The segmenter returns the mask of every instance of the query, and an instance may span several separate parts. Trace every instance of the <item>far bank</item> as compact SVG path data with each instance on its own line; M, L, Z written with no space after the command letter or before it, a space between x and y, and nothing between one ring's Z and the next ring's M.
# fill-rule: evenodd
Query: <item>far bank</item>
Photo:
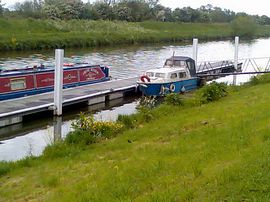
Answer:
M195 37L201 40L217 40L233 38L235 36L230 23L210 23L206 24L202 23L186 23L164 22L157 22L151 21L131 23L133 22L107 21L71 20L68 21L50 20L21 19L0 19L0 51L23 50L39 50L61 48L70 48L99 47L125 45L139 44L180 42L190 40ZM254 38L270 36L270 26L258 26Z

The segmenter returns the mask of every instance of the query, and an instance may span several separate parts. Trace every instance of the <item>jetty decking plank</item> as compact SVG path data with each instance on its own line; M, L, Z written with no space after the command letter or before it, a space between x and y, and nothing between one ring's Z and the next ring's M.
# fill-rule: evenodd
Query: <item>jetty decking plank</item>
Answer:
M85 99L93 97L98 93L105 94L109 92L107 91L113 92L119 89L134 86L135 88L138 77L134 77L130 78L116 80L112 80L107 82L103 82L94 84L86 85L73 88L63 89L63 103L68 105L69 100L74 99L80 100L80 98ZM47 104L52 107L54 102L53 98L54 96L53 92L48 92L50 93L45 93L37 95L20 98L10 100L0 101L0 117L3 117L4 115L8 116L9 113L13 113L14 111L25 110L36 107L38 108L40 106L42 109L42 106Z

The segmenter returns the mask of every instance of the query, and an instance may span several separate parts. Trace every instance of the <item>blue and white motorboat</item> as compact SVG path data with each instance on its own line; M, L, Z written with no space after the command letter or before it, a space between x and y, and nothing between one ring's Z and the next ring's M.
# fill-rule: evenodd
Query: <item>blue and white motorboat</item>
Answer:
M192 90L197 88L199 79L197 76L196 71L195 64L194 60L188 57L174 56L168 59L167 59L163 67L155 69L151 69L145 72L145 74L141 76L137 83L141 92L147 96L162 96L171 93L180 93Z

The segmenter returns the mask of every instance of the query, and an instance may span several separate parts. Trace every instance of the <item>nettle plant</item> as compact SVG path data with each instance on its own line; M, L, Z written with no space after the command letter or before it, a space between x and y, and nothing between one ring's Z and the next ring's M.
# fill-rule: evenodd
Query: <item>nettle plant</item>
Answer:
M138 109L139 114L141 114L143 121L148 122L154 118L152 113L152 109L156 106L157 101L156 97L147 96L143 96L139 100L138 99L139 103L137 107L137 111Z
M218 83L214 81L214 82L203 87L201 93L202 91L201 97L201 101L202 103L206 103L218 100L223 97L224 97L228 95L227 86L225 83Z

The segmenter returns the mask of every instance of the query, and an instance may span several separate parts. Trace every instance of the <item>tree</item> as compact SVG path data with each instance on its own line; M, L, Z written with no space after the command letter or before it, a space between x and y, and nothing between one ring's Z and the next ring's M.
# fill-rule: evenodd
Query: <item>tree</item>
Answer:
M17 2L14 7L15 11L21 15L25 17L29 17L38 18L42 17L42 11L41 13L42 8L42 4L43 2L39 0L39 1L36 0L32 1L28 0L21 3Z
M96 12L98 14L98 18L104 20L112 20L114 19L114 15L112 9L112 8L108 3L100 2L96 2L95 4L94 2L93 8Z
M48 18L57 19L78 19L81 15L83 8L84 3L80 0L56 0L58 1L52 0L45 0L43 9L47 15Z
M5 5L1 3L1 0L0 1L0 15L2 15L4 11L4 7L3 6Z

